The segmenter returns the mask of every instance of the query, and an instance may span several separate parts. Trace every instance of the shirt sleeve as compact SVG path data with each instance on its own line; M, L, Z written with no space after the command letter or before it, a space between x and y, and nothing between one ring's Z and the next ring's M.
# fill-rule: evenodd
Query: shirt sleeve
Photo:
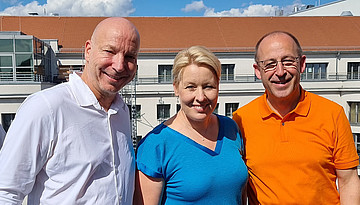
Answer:
M0 154L0 204L21 204L25 196L31 192L35 182L36 176L43 167L48 158L51 142L54 137L54 127L51 113L52 113L46 100L40 95L30 96L20 107L8 131L2 148Z
M359 165L359 157L357 153L352 133L350 125L348 120L342 107L341 108L338 115L338 116L336 120L336 137L334 155L334 161L336 169L347 169L355 167Z
M136 163L137 161L137 169L146 175L151 177L158 178L164 178L162 165L164 149L159 140L156 134L149 133L139 144L137 150Z

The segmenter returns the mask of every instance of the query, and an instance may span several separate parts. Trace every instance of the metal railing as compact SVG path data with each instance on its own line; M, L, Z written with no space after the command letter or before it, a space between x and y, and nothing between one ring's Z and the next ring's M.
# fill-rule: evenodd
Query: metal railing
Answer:
M11 72L0 72L0 82L39 82L44 82L46 78L46 76L39 74L38 74L31 72L15 72L17 73Z

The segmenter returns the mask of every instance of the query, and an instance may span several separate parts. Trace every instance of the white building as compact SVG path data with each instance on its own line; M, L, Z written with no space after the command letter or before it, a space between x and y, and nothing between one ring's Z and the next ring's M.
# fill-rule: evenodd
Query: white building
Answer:
M308 5L300 7L295 7L294 9L294 13L293 13L288 16L360 16L360 1L358 0L339 0L325 4L317 6L312 5Z
M140 17L127 18L136 25L141 35L141 48L138 63L138 73L135 81L123 89L122 93L129 105L133 110L133 129L134 137L141 138L154 127L177 112L179 101L174 97L171 76L171 70L174 57L179 50L194 45L204 45L214 52L219 58L222 64L222 73L217 113L230 116L232 112L259 96L265 91L262 84L255 76L253 66L254 46L259 38L265 33L276 30L284 30L293 33L299 40L307 57L307 69L302 75L302 86L307 90L325 97L342 105L350 121L357 148L360 155L360 31L355 28L360 28L360 17L240 17L236 18L176 17L172 18ZM84 63L83 46L97 23L103 19L95 17L8 17L2 16L0 20L0 56L0 112L3 126L7 129L8 124L15 115L17 109L23 100L30 94L53 85L57 82L65 81L69 71L81 69ZM32 56L24 76L17 60L17 53L15 39L20 38L36 39L44 44L34 44L25 54ZM39 61L36 57L37 53L34 45L50 48L53 52L47 67L42 66L44 61ZM22 31L11 36L14 48L10 53L6 48L9 31ZM2 76L11 74L11 78L6 80ZM44 77L46 72L50 73L50 77ZM21 81L18 76L24 77Z

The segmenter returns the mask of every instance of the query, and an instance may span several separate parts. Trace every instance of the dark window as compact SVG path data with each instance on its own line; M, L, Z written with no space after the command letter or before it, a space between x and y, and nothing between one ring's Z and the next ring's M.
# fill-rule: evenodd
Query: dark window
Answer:
M158 82L161 83L171 83L172 81L172 65L158 65Z
M229 117L232 117L232 113L238 109L239 105L239 103L225 103L225 115Z
M235 64L222 64L221 67L221 81L234 81L234 70Z
M1 114L2 125L5 131L7 132L11 124L15 117L15 113L5 113Z
M360 63L358 62L349 62L348 64L347 79L360 79Z
M348 102L350 108L349 119L350 123L353 124L359 124L360 122L360 102Z
M301 79L304 80L315 80L326 79L327 77L327 68L328 64L326 63L308 63L307 62L305 71L301 74Z
M157 119L162 121L163 120L168 119L170 116L170 104L158 104L157 107Z

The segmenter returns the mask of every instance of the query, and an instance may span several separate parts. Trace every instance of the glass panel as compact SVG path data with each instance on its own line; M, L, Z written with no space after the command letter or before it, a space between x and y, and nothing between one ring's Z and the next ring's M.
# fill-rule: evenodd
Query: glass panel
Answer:
M321 79L326 79L327 72L326 74L327 66L327 64L321 64L321 71L320 69L321 75Z
M0 67L12 67L12 56L0 56Z
M313 73L313 64L308 64L306 69L307 71L307 75L306 79L313 79L313 78L312 75L313 77L312 71Z
M213 112L213 113L218 114L218 110L219 104L218 102L217 104Z
M357 153L360 154L360 144L357 144Z
M13 52L13 42L12 44L13 40L11 39L0 39L0 52Z
M157 119L162 120L166 119L170 117L170 105L168 104L164 104L160 105L157 105Z
M225 113L226 111L226 116L231 117L233 112L236 111L239 105L239 103L226 103L225 106L225 110L226 108Z
M319 79L319 78L320 74L319 76L320 69L319 68L319 64L314 64L314 79Z
M18 52L30 52L34 51L32 49L32 43L33 43L32 39L15 39L15 51Z
M221 80L225 81L230 80L234 80L234 70L235 64L222 64L221 67Z
M32 54L16 54L15 59L16 57L16 66L31 66L33 65L32 58Z
M356 106L357 112L356 110L357 116L356 123L360 123L360 103L355 103L358 105Z
M352 102L348 104L350 104L350 123L355 123L356 121L356 104Z
M172 82L172 65L159 65L158 68L158 82Z
M31 67L27 67L23 68L25 67L18 68L17 66L16 71L16 80L19 81L25 81L32 80L33 74L32 69Z
M355 65L353 68L353 78L351 79L359 79L359 66Z
M11 68L0 68L0 80L3 81L13 81L13 69Z
M3 114L1 115L2 119L2 125L5 131L7 132L10 126L10 125L14 119L15 118L15 114L13 113L9 113L11 114Z

